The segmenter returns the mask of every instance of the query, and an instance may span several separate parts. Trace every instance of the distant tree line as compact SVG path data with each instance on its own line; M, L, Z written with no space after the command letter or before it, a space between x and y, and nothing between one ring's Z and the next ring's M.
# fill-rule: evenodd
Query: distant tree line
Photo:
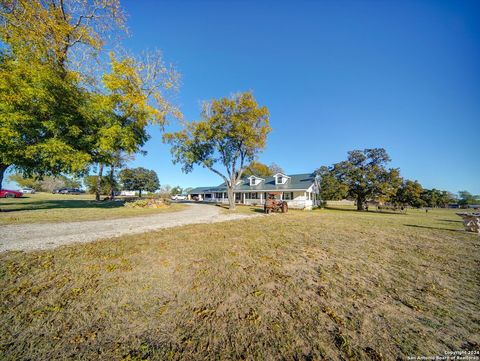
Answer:
M14 173L9 176L9 181L17 183L21 188L31 188L37 191L46 192L52 192L56 189L63 188L80 188L82 184L81 179L68 177L64 175L60 175L55 177L51 176L46 176L41 178L29 177L25 177L19 173Z
M387 168L388 164L391 160L385 149L380 148L356 150L348 152L347 160L328 166L322 166L316 172L319 180L320 196L323 201L332 200L350 199L355 200L358 210L364 210L368 202L373 201L387 203L404 207L445 207L453 203L461 205L480 204L480 196L475 196L466 191L460 191L458 197L449 191L434 189L426 189L416 180L403 179L398 168Z

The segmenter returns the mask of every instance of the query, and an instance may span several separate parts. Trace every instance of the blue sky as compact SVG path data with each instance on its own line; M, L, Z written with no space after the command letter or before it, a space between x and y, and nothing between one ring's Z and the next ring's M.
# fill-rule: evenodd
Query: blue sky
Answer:
M179 0L175 1L130 0L122 2L129 15L128 23L131 35L124 45L135 53L147 49L161 48L168 63L173 63L182 75L182 85L177 99L187 120L198 120L201 101L226 96L238 91L252 90L259 103L270 108L272 129L267 147L259 159L265 163L277 162L288 173L303 173L345 159L348 150L375 147L385 147L392 158L392 166L400 167L403 177L419 180L424 186L456 191L465 189L480 195L480 165L478 161L480 125L480 7L478 2L444 1L227 1ZM142 166L156 170L162 184L193 186L220 184L220 177L199 167L191 174L183 174L179 165L173 165L168 146L161 143L161 134L158 128L150 127L151 139L146 146L148 156L138 156L131 166Z

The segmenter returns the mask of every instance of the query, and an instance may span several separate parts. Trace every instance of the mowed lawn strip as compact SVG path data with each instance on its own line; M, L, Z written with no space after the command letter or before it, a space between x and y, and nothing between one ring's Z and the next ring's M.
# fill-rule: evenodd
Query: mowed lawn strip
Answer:
M410 211L406 214L361 213L342 210L321 210L309 212L292 212L234 222L195 225L76 246L67 246L51 251L29 253L13 252L0 254L0 360L77 358L90 359L166 360L203 359L292 360L341 359L388 360L416 355L443 355L446 350L479 350L480 239L477 235L464 233L460 219L450 210Z
M118 201L95 202L94 195L68 195L41 193L35 194L27 194L20 198L0 198L0 225L13 224L33 223L66 222L97 220L141 216L166 212L178 211L185 208L180 204L171 204L167 206L159 208L131 208L125 207L122 198Z

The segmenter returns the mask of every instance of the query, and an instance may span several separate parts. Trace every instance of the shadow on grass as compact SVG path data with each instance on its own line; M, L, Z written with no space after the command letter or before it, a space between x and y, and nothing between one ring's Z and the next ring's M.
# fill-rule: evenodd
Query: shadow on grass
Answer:
M388 214L405 215L408 213L397 211L399 212L393 211L383 210L370 210L372 209L360 211L356 209L341 208L333 207L327 207L329 206L323 208L329 210L343 211L352 212L365 213L369 213Z
M80 208L95 208L106 209L123 207L125 201L117 201L99 202L92 200L72 200L67 199L63 200L45 200L17 203L0 203L1 212L14 212L36 210L63 209Z
M264 211L263 207L257 206L241 205L237 204L235 210L242 209L249 209L249 211L259 213L264 213ZM222 204L215 204L216 206L226 210L230 210L228 205Z
M458 232L464 232L464 230L455 229L443 228L427 226L418 225L408 224L404 224L404 226L418 228L430 229L437 230L445 231Z
M460 223L464 223L460 220L451 220L445 219L441 219L439 221L445 222Z

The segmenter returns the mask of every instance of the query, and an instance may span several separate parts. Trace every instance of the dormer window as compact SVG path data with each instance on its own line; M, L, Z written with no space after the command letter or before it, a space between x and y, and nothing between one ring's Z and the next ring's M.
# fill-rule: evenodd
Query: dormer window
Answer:
M275 180L275 184L277 185L281 184L285 184L290 177L287 176L281 173L278 173L274 175Z
M265 179L254 176L251 176L247 179L249 179L250 186L255 186L261 183L261 182Z

